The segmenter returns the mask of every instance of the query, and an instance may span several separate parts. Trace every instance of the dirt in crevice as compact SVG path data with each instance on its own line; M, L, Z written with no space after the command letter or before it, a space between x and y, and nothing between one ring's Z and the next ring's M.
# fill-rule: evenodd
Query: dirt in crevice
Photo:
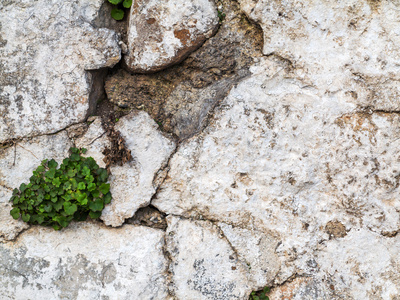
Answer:
M261 28L256 24L249 21L241 11L237 2L230 0L223 0L218 3L219 10L226 15L216 34L205 42L202 46L187 57L183 62L153 74L132 74L123 68L122 63L110 70L105 82L105 89L110 103L115 104L118 109L129 111L134 109L146 111L158 124L166 132L174 134L181 140L191 137L205 128L214 109L227 95L233 86L250 74L249 67L254 63L254 59L262 56L263 36ZM126 20L124 25L118 28L113 25L108 24L113 30L122 30L120 33L123 41L126 36L125 29L127 25Z
M158 229L165 231L167 227L166 216L166 214L159 211L157 208L150 204L148 206L141 208L136 212L134 216L130 218L125 220L125 224L129 224L145 226Z

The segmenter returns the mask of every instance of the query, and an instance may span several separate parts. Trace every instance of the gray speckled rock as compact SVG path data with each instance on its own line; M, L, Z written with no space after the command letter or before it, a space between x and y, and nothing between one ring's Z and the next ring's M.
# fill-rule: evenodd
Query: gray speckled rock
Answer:
M164 232L146 227L137 227L130 225L117 229L111 229L97 223L75 223L60 231L55 231L51 228L33 227L19 236L17 242L0 244L0 293L2 299L145 299L167 299L166 278L167 262L163 255Z
M295 274L315 274L318 270L315 266L315 254L322 241L345 236L347 231L362 228L384 235L394 235L400 228L397 178L400 167L398 152L400 145L400 116L395 113L376 112L368 113L359 111L353 97L343 92L331 94L306 85L286 72L284 63L274 61L272 57L252 69L254 75L237 86L224 101L210 126L199 136L181 144L177 152L170 160L170 171L152 204L164 212L187 217L198 216L243 227L272 233L280 242L274 251L283 264L274 279L274 284L280 284ZM374 288L365 283L364 288L370 293ZM336 257L327 255L325 259L335 261ZM380 281L383 274L378 274L376 280ZM370 243L379 243L377 238Z
M172 282L170 290L176 299L199 299L220 300L247 299L251 291L247 278L247 271L248 267L239 260L227 240L223 239L223 236L217 227L210 222L206 221L193 221L176 218L171 216L167 218L168 225L167 232L167 250L172 261L170 268L172 278Z
M113 198L112 202L104 208L101 218L105 224L113 226L118 226L122 225L125 219L132 217L138 209L149 204L152 197L155 192L158 185L154 180L157 173L161 168L165 167L171 154L175 149L175 143L166 137L159 131L158 126L145 112L134 112L121 118L114 128L119 131L126 142L127 146L131 151L134 160L121 166L112 166L110 169L111 173L109 180L111 185L110 190L112 194Z
M8 202L12 194L13 189L19 187L21 183L28 183L33 171L39 166L42 160L47 159L54 159L60 163L63 159L69 155L68 150L73 145L69 139L66 132L64 131L54 135L47 135L24 140L11 147L0 149L0 240L9 240L15 238L19 232L29 226L21 220L15 221L10 214L11 207Z
M218 22L217 11L213 0L190 1L180 0L167 0L163 1L149 0L135 0L132 5L128 31L128 52L125 57L125 62L130 71L135 72L153 72L158 71L181 61L194 50L198 48L204 41L215 33L218 26Z
M103 0L90 1L86 0L72 1L39 1L30 0L26 1L1 1L0 6L1 13L0 21L0 143L8 139L55 132L67 126L84 120L89 106L89 97L94 77L87 71L115 65L120 59L120 52L116 34L108 29L96 29L89 24L96 16Z

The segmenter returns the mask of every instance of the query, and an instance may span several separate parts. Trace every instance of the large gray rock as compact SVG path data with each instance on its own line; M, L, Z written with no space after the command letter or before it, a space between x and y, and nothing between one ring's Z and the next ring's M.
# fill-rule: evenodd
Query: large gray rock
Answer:
M1 1L0 6L1 13L0 21L0 143L8 139L55 132L67 126L85 120L89 106L89 98L93 83L93 75L87 71L115 65L120 59L120 51L116 34L108 29L96 29L89 24L96 16L104 0L54 1L42 1L28 0L23 2L17 1Z
M128 51L124 58L126 65L131 72L153 72L161 70L173 64L180 62L188 55L199 47L208 38L214 34L218 26L218 21L217 11L213 0L188 1L182 0L167 0L163 1L149 0L135 0L132 5L128 30Z
M14 220L10 214L11 206L9 202L13 189L19 187L21 183L28 183L33 171L40 165L42 160L47 159L54 159L60 163L64 158L69 156L68 149L73 146L65 131L52 135L46 135L24 140L17 143L13 146L4 149L0 149L0 241L5 240L12 240L23 230L29 226L21 220Z
M133 161L128 162L120 166L112 166L110 169L111 173L109 180L111 185L110 188L113 198L112 202L104 208L101 218L105 224L113 226L121 226L125 219L132 217L136 211L140 208L148 205L159 184L154 181L157 172L166 165L170 156L175 149L175 143L161 133L158 129L158 125L144 112L134 112L122 118L116 123L115 129L120 132L133 156Z
M271 233L281 241L274 251L283 264L274 279L274 284L280 284L295 274L314 274L318 270L314 267L315 255L321 242L330 238L342 238L350 230L365 228L378 234L370 243L377 244L379 235L394 235L400 228L398 196L397 174L400 167L397 151L400 146L400 117L396 114L380 112L367 113L358 111L354 98L343 91L332 94L308 86L290 76L285 70L285 62L277 62L270 58L252 69L254 75L237 86L223 102L212 123L201 135L181 144L177 152L170 160L170 171L152 204L164 212L187 217L200 217ZM371 292L374 288L366 284L362 287ZM324 258L329 261L338 259L328 255ZM383 274L378 273L375 280L380 281Z
M167 288L167 262L163 254L164 235L162 231L144 227L137 227L130 225L117 229L111 229L97 223L75 223L60 231L55 231L51 228L33 227L22 234L15 243L0 244L0 289L2 299L155 299L168 299Z

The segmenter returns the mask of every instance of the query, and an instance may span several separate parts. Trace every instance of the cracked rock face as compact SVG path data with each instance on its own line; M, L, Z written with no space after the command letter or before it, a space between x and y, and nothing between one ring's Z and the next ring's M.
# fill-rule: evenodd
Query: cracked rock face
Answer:
M17 242L0 244L0 282L2 296L6 299L31 299L31 297L38 299L130 299L133 295L139 299L167 299L166 278L167 262L163 255L162 248L164 244L163 232L151 228L128 225L118 229L111 229L96 223L76 223L61 231L55 231L51 228L33 227L21 235Z
M153 181L158 171L166 165L170 156L175 149L175 143L166 137L159 131L158 126L145 112L134 112L129 115L121 118L114 128L120 132L133 156L134 160L121 166L114 166L110 167L111 175L109 179L111 185L110 188L113 198L112 202L104 208L101 218L106 225L119 226L123 224L125 219L132 217L136 211L140 208L148 205L157 188L157 184Z
M281 242L275 251L283 265L275 278L275 283L281 283L294 274L313 274L318 270L314 261L314 251L331 236L324 230L329 222L340 222L345 229L364 228L382 234L399 231L399 215L397 174L400 169L397 150L400 146L400 117L396 114L358 112L354 99L343 92L332 94L310 87L298 80L288 77L284 63L267 58L260 66L252 69L255 74L237 86L224 101L215 116L215 121L200 136L182 144L170 162L170 171L153 204L163 212L190 217L202 217L274 233ZM366 283L363 288L371 292L377 286ZM370 243L380 243L377 238Z
M192 1L178 0L155 1L157 0L135 0L132 5L128 30L128 52L125 56L125 61L126 65L131 72L140 73L153 72L161 70L173 64L180 62L188 55L199 47L205 40L213 35L217 29L219 20L217 16L217 11L214 2L211 0Z
M0 8L2 12L0 21L0 143L8 139L55 132L71 124L83 121L89 107L90 93L93 82L93 75L87 71L115 65L120 59L120 51L116 34L108 29L97 29L91 26L90 22L94 20L103 1L99 0L93 1L84 0L74 1L1 1Z
M168 217L167 240L166 239L167 247L172 263L170 266L170 270L172 278L171 291L174 296L178 299L213 299L217 300L230 299L247 299L251 291L247 281L247 266L237 259L237 256L227 241L223 239L220 230L210 222L206 221L193 221L181 219L174 217Z
M26 223L20 220L15 220L10 216L11 205L9 202L13 189L18 187L23 183L28 183L33 171L40 165L42 160L47 159L55 159L59 164L68 154L68 150L73 145L70 141L66 132L64 131L54 135L46 135L22 141L17 143L13 146L4 149L0 149L0 241L13 239L23 230L29 227Z

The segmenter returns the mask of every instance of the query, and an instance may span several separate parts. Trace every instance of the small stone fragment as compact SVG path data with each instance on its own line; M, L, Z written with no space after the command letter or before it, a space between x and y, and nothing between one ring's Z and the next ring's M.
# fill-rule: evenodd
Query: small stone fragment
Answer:
M115 130L119 131L131 153L134 159L120 166L110 166L111 175L109 179L111 186L110 190L113 197L112 202L104 208L101 218L106 224L114 227L122 225L125 219L132 217L137 210L141 207L147 206L156 190L157 186L154 185L153 181L156 174L161 168L165 166L170 156L175 148L175 143L166 137L159 131L156 123L151 119L146 112L134 112L121 118L115 125Z

